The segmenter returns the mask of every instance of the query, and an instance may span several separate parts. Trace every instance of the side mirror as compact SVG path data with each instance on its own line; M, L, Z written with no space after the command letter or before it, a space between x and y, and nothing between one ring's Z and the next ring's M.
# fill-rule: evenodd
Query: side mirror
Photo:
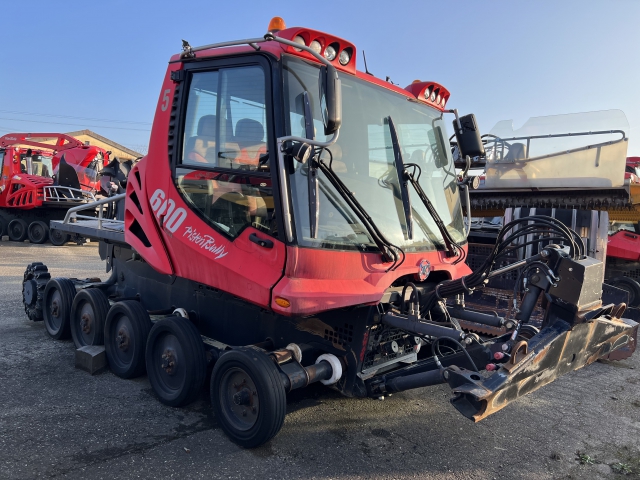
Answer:
M325 135L330 135L334 133L340 128L342 120L342 113L341 82L339 78L335 67L323 65L320 70L319 77L319 97Z
M480 133L474 114L469 114L453 121L453 126L457 143L461 158L468 156L472 158L485 155L485 152Z

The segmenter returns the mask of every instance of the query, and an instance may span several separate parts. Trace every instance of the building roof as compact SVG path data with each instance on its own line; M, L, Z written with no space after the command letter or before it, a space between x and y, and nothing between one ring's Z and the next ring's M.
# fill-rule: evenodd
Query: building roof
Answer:
M144 156L143 154L130 149L107 138L87 129L82 130L70 132L66 134L75 137L85 135L94 138L99 141L109 145L130 155L136 158Z

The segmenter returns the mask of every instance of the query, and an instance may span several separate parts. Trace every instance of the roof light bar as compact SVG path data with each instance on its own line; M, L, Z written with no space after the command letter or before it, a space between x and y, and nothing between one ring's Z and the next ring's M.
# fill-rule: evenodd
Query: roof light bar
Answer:
M306 45L277 36L270 32L259 38L247 39L210 44L197 47L193 47L187 42L183 40L183 51L180 55L180 59L190 59L196 57L196 52L212 49L243 45L249 45L258 50L260 49L259 44L274 41L285 45L290 46L299 51L305 51L325 65L332 66L332 63L314 50Z
M444 87L436 82L424 81L415 81L404 89L415 96L417 100L428 104L439 110L443 111L451 93Z

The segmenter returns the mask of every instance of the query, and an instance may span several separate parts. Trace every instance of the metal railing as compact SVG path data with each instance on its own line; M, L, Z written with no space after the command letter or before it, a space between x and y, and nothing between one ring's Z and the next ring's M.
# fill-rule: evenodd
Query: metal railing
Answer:
M599 149L602 147L622 142L627 140L626 133L622 130L607 130L605 131L595 131L571 133L524 136L517 137L503 138L490 134L486 134L482 136L485 147L487 159L491 159L496 162L534 161L596 148ZM529 157L530 148L532 140L597 135L610 135L613 134L619 134L622 136L618 139L584 146L532 157ZM513 142L518 140L525 140L527 144L520 144L524 147L524 158L511 159L507 158L509 149L513 145L508 142Z
M51 185L43 187L44 193L44 200L51 202L58 202L62 203L69 202L75 203L82 202L96 201L94 194L91 192L66 186Z
M84 204L71 208L67 211L62 223L67 224L71 223L71 219L98 220L98 230L103 229L103 224L105 224L104 229L108 229L109 227L122 226L124 225L124 220L104 219L104 206L113 202L118 202L126 197L126 193L124 193L108 197L89 203ZM93 208L97 210L98 216L79 215L77 212Z

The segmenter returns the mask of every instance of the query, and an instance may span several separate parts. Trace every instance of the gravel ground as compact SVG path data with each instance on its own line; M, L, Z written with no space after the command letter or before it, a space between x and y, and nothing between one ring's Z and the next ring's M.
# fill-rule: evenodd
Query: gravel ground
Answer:
M432 387L397 394L382 401L344 398L318 385L289 396L286 423L276 439L255 450L242 450L229 441L219 428L209 406L208 392L203 391L199 399L187 408L175 409L159 404L146 378L125 381L108 372L93 376L75 369L73 341L55 341L48 337L42 323L28 322L21 303L21 278L28 262L44 261L53 276L89 277L106 276L95 244L59 247L0 242L0 478L66 477L71 478L293 478L316 479L376 478L474 479L623 478L616 470L632 470L626 478L640 478L640 354L620 363L598 363L564 377L475 425L461 416L448 403L448 386ZM584 466L577 459L577 452L583 453Z

